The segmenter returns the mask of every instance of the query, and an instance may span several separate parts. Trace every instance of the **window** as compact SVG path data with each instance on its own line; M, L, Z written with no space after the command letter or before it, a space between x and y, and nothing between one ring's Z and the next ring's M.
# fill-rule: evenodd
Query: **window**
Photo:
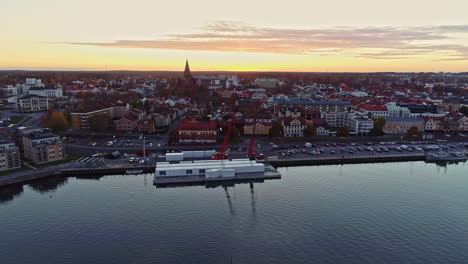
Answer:
M186 174L192 174L192 170L186 170Z
M199 173L201 174L205 174L205 169L199 169Z
M159 174L161 176L165 176L166 175L166 171L160 171Z

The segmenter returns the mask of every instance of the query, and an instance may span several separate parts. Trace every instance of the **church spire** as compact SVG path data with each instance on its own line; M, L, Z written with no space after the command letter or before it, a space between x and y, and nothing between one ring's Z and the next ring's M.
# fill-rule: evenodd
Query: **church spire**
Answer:
M191 73L188 61L188 60L187 58L184 72L184 78L187 79L192 79L193 77Z

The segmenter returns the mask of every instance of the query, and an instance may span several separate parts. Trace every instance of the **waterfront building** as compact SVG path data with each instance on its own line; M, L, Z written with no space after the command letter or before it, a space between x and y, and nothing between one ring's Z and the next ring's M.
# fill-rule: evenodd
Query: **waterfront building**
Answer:
M354 114L355 115L351 115L348 121L348 126L351 132L357 135L366 135L373 129L374 125L374 121L370 118L364 115Z
M45 111L49 109L49 98L41 96L33 95L27 95L17 99L17 104L16 104L18 112L28 112Z
M272 127L272 121L262 120L257 120L256 122L252 121L246 121L244 125L244 135L253 135L255 130L255 135L268 136L269 132Z
M441 117L437 117L435 118L424 118L425 122L425 131L439 131L443 129L442 123L442 119Z
M406 134L409 128L413 126L417 127L420 132L424 131L425 127L425 124L424 119L416 117L415 118L411 117L388 117L387 119L386 117L386 122L383 129L384 132L390 134Z
M24 158L32 161L36 164L38 164L61 160L64 158L64 151L62 141L58 135L54 134L47 129L43 129L43 130L26 133L23 136Z
M305 130L307 124L305 118L286 118L282 120L282 124L284 129L284 136L287 137L303 137L304 135L304 128Z
M21 167L20 152L18 147L10 140L7 138L4 137L0 138L0 171L2 171L19 168Z
M217 134L216 124L212 122L198 122L196 123L180 123L176 130L177 136L179 143L215 143Z

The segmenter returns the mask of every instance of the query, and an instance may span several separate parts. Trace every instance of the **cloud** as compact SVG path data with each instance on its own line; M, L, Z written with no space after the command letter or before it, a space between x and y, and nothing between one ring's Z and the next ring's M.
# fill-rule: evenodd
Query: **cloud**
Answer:
M456 34L468 34L468 25L448 25L404 28L398 27L341 27L302 29L258 27L237 22L225 21L218 21L204 26L197 32L170 34L154 40L118 40L110 42L68 42L64 44L77 45L124 48L164 49L171 50L211 51L230 52L293 54L311 54L332 55L338 52L352 56L376 59L400 59L428 55L444 55L446 60L468 60L468 47L457 44L445 45L433 44L442 41L457 41Z

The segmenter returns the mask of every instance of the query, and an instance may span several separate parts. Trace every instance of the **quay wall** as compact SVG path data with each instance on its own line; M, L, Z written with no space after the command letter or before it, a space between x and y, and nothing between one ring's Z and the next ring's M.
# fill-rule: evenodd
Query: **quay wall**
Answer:
M51 176L61 176L65 177L72 176L91 176L118 175L125 174L127 170L141 170L145 173L154 173L155 169L155 166L142 166L136 167L127 165L127 166L112 168L71 168L63 169L57 168L57 170L51 171L51 170L42 172L36 171L28 171L11 175L0 176L0 187L14 184L23 183ZM317 165L334 165L347 164L370 163L396 162L417 161L425 161L425 154L415 154L413 155L385 156L348 157L330 157L322 158L318 157L312 158L304 158L298 159L290 158L274 160L263 160L258 162L268 163L275 167L279 167Z

